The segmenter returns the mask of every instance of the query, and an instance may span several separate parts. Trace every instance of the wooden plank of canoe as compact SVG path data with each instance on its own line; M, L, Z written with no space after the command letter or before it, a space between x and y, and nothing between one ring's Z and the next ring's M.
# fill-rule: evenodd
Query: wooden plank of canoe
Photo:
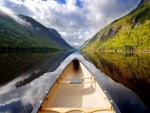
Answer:
M55 107L57 108L45 108L41 110L44 111L48 111L46 112L50 111L54 111L60 113L66 113L76 111L80 111L85 113L89 113L101 111L113 111L112 108L98 108L100 107L96 108L61 108Z

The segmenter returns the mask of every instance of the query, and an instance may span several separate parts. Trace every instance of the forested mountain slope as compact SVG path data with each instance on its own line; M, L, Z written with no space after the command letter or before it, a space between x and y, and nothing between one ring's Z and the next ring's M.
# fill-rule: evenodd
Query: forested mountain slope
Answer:
M38 50L50 50L54 51L62 49L73 49L72 47L63 40L57 31L51 28L48 28L36 21L30 17L23 15L18 15L19 18L25 22L21 24L17 22L12 18L8 15L1 11L0 12L0 50Z

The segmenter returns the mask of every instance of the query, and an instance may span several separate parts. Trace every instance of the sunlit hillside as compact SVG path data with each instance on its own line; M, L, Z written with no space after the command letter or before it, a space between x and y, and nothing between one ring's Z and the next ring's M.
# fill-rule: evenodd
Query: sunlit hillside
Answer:
M150 41L150 0L142 0L141 2L136 9L127 15L115 21L109 25L107 26L95 35L89 42L84 45L83 51L90 52L91 50L98 51L102 51L109 52L107 51L120 52L130 51L139 52L150 52L150 45L149 47Z

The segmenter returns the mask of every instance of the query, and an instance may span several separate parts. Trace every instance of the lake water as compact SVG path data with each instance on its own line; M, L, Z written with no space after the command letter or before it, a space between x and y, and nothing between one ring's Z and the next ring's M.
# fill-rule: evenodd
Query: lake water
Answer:
M51 86L67 65L72 59L77 58L81 60L95 76L97 80L101 85L109 94L112 98L114 102L122 113L148 113L150 108L150 59L150 55L148 54L131 55L119 54L108 54L94 53L94 55L86 55L85 58L80 54L76 52L72 53L67 52L65 53L0 53L0 113L31 113L37 102L39 102L41 98L45 93Z

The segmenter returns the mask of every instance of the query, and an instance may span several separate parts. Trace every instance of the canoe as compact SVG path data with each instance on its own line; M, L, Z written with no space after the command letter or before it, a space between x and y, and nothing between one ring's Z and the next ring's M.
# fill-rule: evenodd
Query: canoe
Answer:
M52 87L49 91L41 104L39 108L38 113L116 113L116 112L113 106L109 100L107 95L105 94L103 90L95 79L94 77L88 70L83 63L76 59L75 59L71 61L62 73L58 78Z

